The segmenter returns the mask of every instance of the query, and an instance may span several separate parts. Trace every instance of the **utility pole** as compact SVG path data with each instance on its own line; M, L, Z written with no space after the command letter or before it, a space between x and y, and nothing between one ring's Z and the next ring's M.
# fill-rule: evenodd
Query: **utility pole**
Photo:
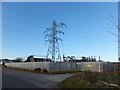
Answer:
M52 28L47 28L47 30L45 30L44 34L45 32L45 41L49 43L48 50L47 51L46 60L48 57L50 53L52 57L52 61L56 61L56 56L58 56L57 60L60 60L61 62L61 59L59 47L59 41L63 41L62 40L59 36L58 38L58 34L64 34L64 32L60 30L57 30L58 27L62 28L64 25L65 27L67 26L63 23L58 23L58 25L54 19L52 23Z

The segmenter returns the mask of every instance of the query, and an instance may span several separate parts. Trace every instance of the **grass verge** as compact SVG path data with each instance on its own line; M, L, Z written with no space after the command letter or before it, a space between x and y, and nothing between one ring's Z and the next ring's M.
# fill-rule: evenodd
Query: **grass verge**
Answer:
M103 72L99 73L100 72L94 72L87 71L83 72L79 74L73 76L66 79L62 82L63 87L68 88L118 88L120 89L119 83L120 81L119 76L120 78L120 74L111 72L105 72L107 73Z

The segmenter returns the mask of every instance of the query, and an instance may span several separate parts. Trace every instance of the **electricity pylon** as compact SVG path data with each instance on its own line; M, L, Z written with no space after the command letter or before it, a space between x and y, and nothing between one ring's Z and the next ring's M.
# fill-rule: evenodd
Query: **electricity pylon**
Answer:
M65 27L67 26L63 23L59 23L57 24L55 20L53 20L52 25L52 27L51 28L47 28L44 33L45 33L45 41L49 43L49 44L46 57L47 59L50 53L52 57L52 61L56 61L56 59L61 61L60 51L59 46L59 41L61 41L63 40L59 37L58 36L59 34L63 34L64 36L64 32L60 30L57 29L59 28L63 28L65 25ZM57 55L58 58L56 58Z

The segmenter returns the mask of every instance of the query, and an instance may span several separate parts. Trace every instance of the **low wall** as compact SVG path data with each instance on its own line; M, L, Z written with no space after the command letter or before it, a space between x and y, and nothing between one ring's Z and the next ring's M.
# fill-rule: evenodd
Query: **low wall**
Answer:
M49 71L50 69L50 62L21 62L23 63L19 62L21 63L5 63L5 65L9 67L12 67L15 68L13 67L18 68L24 69L33 70L37 68L46 69Z
M93 72L105 72L114 71L114 68L112 64L107 62L24 62L20 63L5 63L6 66L11 67L21 68L26 69L33 70L37 68L46 69L48 70L46 71L73 71L77 70L78 71L82 71L89 70Z
M113 72L114 71L114 67L113 67L112 63L108 62L77 62L77 66L78 68L77 69L81 68L82 71L89 70L93 71L94 72Z
M94 72L102 72L103 71L102 64L101 62L79 62L77 63L77 67L79 67L80 67L82 71L89 70L90 70ZM76 68L78 69L80 68Z
M76 67L76 62L53 62L55 63L52 62L50 66L50 70L53 71L73 71L77 70Z

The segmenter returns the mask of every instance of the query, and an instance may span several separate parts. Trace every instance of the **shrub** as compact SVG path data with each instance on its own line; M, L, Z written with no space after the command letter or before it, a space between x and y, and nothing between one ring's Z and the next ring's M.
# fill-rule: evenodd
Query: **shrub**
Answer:
M35 68L34 71L41 72L41 68Z
M42 71L43 72L48 72L47 69L44 68Z
M82 75L82 78L88 82L88 84L92 83L96 83L98 78L98 73L89 71L84 71Z

